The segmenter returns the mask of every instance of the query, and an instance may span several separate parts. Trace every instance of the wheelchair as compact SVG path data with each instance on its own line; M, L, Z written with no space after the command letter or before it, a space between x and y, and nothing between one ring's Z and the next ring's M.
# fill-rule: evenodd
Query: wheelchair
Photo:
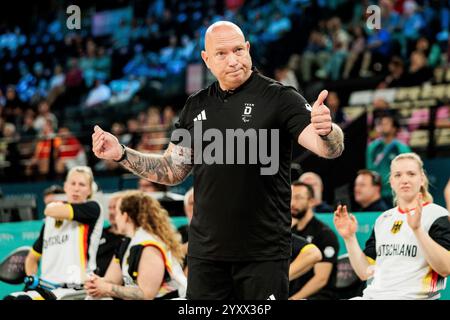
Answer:
M86 296L86 292L81 284L59 284L48 281L35 276L27 276L25 272L25 260L32 247L24 246L16 249L7 256L0 264L0 281L13 285L24 284L25 286L24 291L12 293L4 298L6 300L84 300Z

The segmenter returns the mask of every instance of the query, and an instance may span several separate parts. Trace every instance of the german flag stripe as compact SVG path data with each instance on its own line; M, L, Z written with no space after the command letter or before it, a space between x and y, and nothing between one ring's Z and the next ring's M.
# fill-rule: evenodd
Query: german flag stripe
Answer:
M70 212L69 213L69 220L70 220L72 221L74 216L74 212L73 208L71 204L67 204L68 207Z
M157 248L161 253L163 257L164 263L169 273L172 273L172 268L169 260L165 249L162 247L160 243L153 241L145 241L138 244L141 245L145 247L152 246Z
M437 288L437 284L439 276L437 272L433 271L432 271L431 288L432 292L435 292Z
M85 224L80 224L79 229L79 242L80 266L81 266L83 270L81 271L82 273L86 272L87 265L88 247L88 236L89 226Z

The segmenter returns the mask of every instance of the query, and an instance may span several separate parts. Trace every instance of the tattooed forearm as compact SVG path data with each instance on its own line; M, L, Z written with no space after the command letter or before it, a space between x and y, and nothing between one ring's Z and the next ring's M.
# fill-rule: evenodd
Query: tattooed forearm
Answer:
M334 123L332 124L333 128L332 132L324 139L321 140L324 144L324 148L326 149L325 156L326 158L331 159L339 157L342 153L344 149L344 136L342 131L340 127Z
M126 168L141 177L158 183L170 185L176 184L184 180L192 168L191 153L191 149L177 146L171 144L164 155L150 154L144 154L129 148L126 148L126 158L120 163Z
M169 168L166 161L162 155L152 154L144 154L134 150L127 148L126 153L126 157L121 163L123 166L142 178L154 178L158 182L163 183L169 180Z
M112 296L118 298L128 300L144 300L146 299L144 294L142 290L138 287L126 287L112 284L111 290Z

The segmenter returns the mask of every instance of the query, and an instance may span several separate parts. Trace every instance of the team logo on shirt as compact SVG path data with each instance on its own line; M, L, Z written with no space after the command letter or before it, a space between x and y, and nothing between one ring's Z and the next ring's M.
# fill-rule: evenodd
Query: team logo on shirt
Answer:
M327 246L324 250L324 254L326 258L331 258L335 255L335 251L333 247L329 246Z
M305 106L306 109L311 112L312 110L312 108L310 104L308 103L306 103Z
M242 115L242 121L245 123L249 122L252 116L251 114L252 110L252 107L254 107L254 104L250 103L244 103L244 113Z
M395 234L399 232L401 227L403 223L403 221L399 220L397 221L395 221L391 229L391 231L394 235Z
M63 220L60 220L56 219L55 222L55 228L60 228L62 226L63 222Z

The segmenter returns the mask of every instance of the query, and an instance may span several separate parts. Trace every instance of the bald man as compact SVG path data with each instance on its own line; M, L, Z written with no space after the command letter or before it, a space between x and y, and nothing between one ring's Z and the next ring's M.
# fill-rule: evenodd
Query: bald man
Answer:
M114 160L141 177L160 183L173 185L182 182L193 168L194 179L194 212L189 230L187 299L288 299L288 273L291 248L290 183L290 165L293 140L320 156L327 158L337 158L343 151L343 134L340 128L332 122L329 109L323 104L328 92L324 90L312 106L296 91L260 74L252 65L249 43L239 27L230 22L218 21L208 28L205 37L205 49L201 53L203 60L217 80L207 88L190 96L181 112L169 145L164 155L144 154L120 145L116 137L96 126L93 135L93 151L98 158Z
M305 172L299 177L298 181L309 185L314 189L313 211L316 213L332 213L333 209L330 205L323 201L323 188L324 190L323 182L320 176L313 172Z

